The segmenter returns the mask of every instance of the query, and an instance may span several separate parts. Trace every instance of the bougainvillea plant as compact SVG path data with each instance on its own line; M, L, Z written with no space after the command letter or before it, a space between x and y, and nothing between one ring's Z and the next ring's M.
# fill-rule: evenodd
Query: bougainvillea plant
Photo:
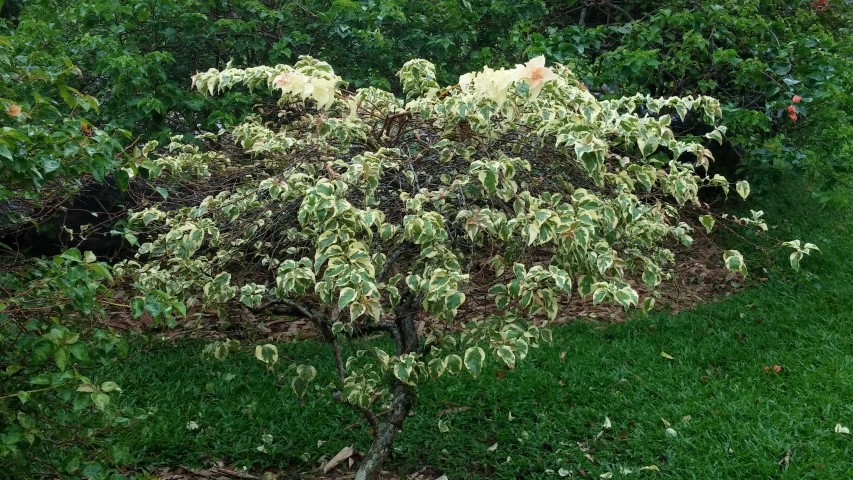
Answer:
M683 118L690 112L715 125L721 114L719 102L709 97L656 98L640 95L608 101L597 101L564 65L546 66L542 57L511 69L489 69L463 75L458 84L442 87L436 82L434 66L425 60L411 60L398 72L406 99L372 87L346 93L329 64L305 56L293 66L211 69L192 78L195 88L210 95L241 85L252 91L281 94L274 113L266 109L226 132L205 135L211 149L173 141L165 155L142 162L154 179L207 183L212 178L226 179L216 193L183 208L149 208L130 215L125 238L145 238L135 259L116 266L115 272L131 276L140 295L133 302L134 313L169 319L194 311L220 311L237 302L254 311L284 305L313 322L333 349L338 379L329 389L334 397L360 411L373 427L374 440L355 478L370 478L384 458L412 407L415 387L431 380L465 371L476 378L488 361L514 368L536 346L551 339L549 327L567 298L576 295L629 308L653 308L656 288L667 279L675 249L690 246L692 228L679 216L687 205L698 205L698 189L711 185L729 191L727 179L705 173L712 156L704 144L678 138L668 126L673 114ZM345 359L338 344L344 337L376 332L387 334L391 342L374 344ZM305 395L317 371L306 359L291 366L293 391ZM274 345L260 345L254 355L272 368L280 358ZM723 258L727 268L747 274L742 254L727 250ZM739 219L739 223L766 229L759 211L750 219ZM724 131L715 128L702 141L722 141ZM796 242L798 260L816 247ZM219 357L235 346L225 341L213 349ZM746 198L750 186L741 180L735 190ZM710 230L714 221L709 215L700 221Z

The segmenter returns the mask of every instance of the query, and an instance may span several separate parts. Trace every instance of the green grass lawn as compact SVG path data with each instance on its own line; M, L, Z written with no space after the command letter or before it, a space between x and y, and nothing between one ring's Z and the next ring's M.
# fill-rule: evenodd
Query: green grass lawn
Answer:
M519 368L498 375L494 364L477 382L465 376L441 380L421 388L415 412L407 421L388 467L405 474L430 464L451 478L560 478L560 472L573 478L645 478L797 478L853 478L853 436L833 432L837 423L853 428L853 215L849 208L818 208L793 188L760 203L775 206L766 213L782 241L797 237L818 244L824 253L803 260L803 272L796 276L787 266L787 252L777 251L763 273L760 256L753 255L752 271L769 280L719 302L674 316L662 312L613 325L578 323L556 328L553 345L535 350ZM113 365L99 374L119 382L123 389L121 405L157 410L150 418L113 433L128 445L135 465L205 465L215 459L238 465L311 468L349 444L366 450L369 440L366 426L354 412L315 396L300 405L286 382L281 384L246 352L222 362L202 357L200 343L187 341L176 346L154 340L136 342L138 350L127 362ZM328 347L311 342L279 346L283 357L313 360L324 375L332 372ZM266 433L274 437L265 454L256 449ZM764 366L781 365L780 373L764 372ZM441 433L439 419L448 429Z

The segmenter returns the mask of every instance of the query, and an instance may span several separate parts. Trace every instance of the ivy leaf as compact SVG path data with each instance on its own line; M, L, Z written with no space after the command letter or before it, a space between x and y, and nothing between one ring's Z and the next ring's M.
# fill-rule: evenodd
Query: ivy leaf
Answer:
M467 349L464 355L464 362L466 367L475 379L481 371L485 360L485 352L480 346L474 346Z

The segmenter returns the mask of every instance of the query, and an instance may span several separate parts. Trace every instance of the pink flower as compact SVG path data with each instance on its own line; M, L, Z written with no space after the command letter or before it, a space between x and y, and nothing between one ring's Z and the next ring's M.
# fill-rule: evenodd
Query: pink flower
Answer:
M12 117L16 117L20 115L22 112L22 110L20 106L16 104L10 104L7 108L7 114Z

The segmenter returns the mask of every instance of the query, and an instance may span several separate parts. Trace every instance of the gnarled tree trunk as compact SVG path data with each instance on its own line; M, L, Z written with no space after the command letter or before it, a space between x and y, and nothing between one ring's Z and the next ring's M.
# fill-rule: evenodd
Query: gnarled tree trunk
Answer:
M372 479L386 458L397 435L401 431L405 420L413 406L415 397L411 388L394 378L392 382L393 394L390 408L375 434L371 446L361 464L356 475L356 480L368 480ZM390 333L396 343L396 350L399 355L416 351L420 348L417 332L414 321L421 300L420 296L407 293L397 309L397 317Z
M380 423L379 428L375 435L371 446L358 469L355 480L369 480L373 478L386 458L390 450L396 436L402 429L403 424L413 405L414 396L410 388L400 382L395 382L394 393L390 409L384 421Z

